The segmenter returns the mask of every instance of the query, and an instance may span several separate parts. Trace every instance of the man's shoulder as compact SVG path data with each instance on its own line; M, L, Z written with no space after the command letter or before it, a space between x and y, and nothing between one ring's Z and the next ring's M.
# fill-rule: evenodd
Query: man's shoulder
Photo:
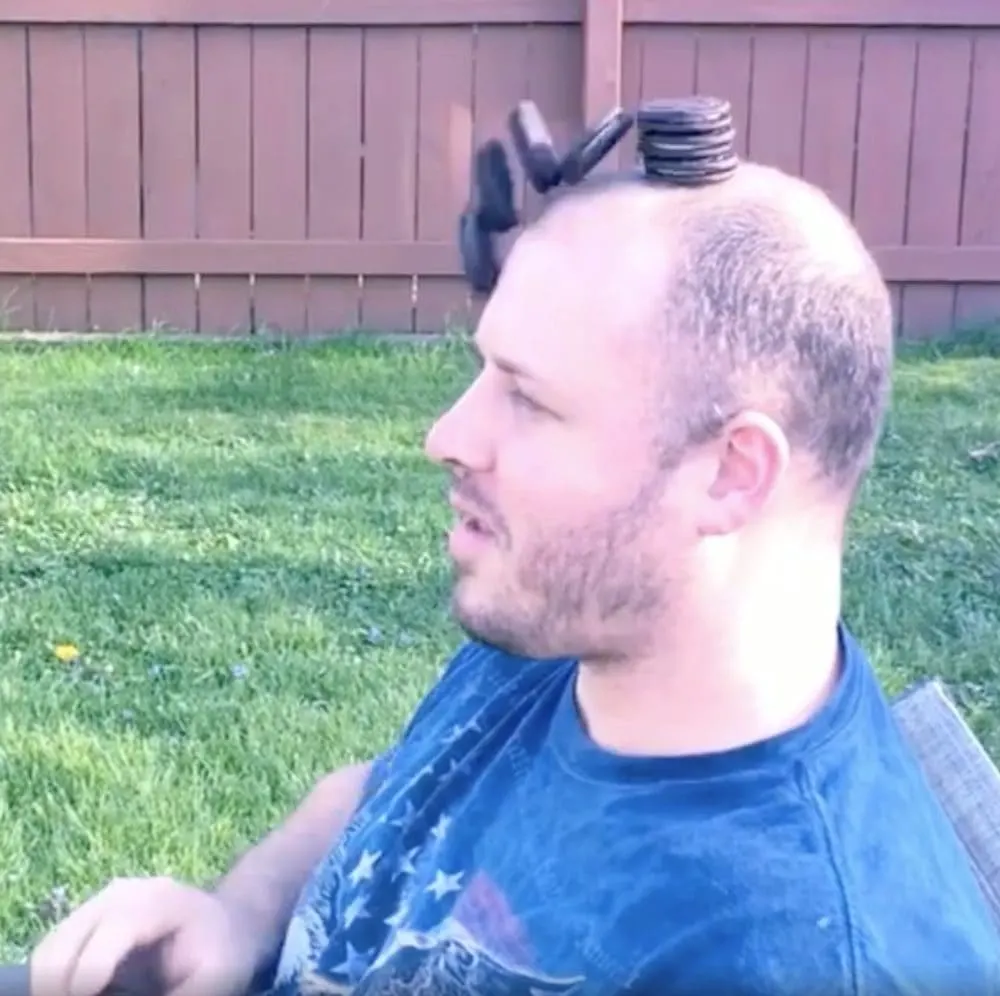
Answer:
M644 963L627 991L639 994L664 990L683 996L719 991L745 996L824 991L850 996L938 996L942 993L965 992L979 996L1000 996L1000 944L987 923L979 919L941 924L936 918L937 909L900 908L898 919L874 921L865 915L860 897L857 906L850 900L831 910L821 889L814 894L803 888L796 897L783 901L721 906L692 925L681 948L669 940Z
M403 740L418 730L425 732L467 720L496 702L510 702L528 697L543 682L564 676L575 663L568 660L541 660L516 655L473 639L462 643L445 663L438 676L416 706L403 734Z

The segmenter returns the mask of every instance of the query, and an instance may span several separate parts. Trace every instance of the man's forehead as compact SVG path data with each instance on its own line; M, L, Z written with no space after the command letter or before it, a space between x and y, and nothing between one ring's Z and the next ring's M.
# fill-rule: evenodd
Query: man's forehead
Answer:
M649 225L601 225L575 211L576 205L559 217L554 215L521 235L511 249L498 284L482 316L477 335L478 346L486 356L497 356L538 372L568 364L608 363L618 359L627 361L630 348L658 317L658 304L669 276L670 254L666 249L670 239L654 238Z
M476 345L485 358L501 368L532 381L556 400L572 406L596 403L599 397L640 383L645 365L641 351L648 352L648 345L610 300L607 288L595 287L595 277L564 273L558 265L543 271L528 265L510 268L504 275L483 314L476 335ZM526 253L522 261L530 264L532 257Z

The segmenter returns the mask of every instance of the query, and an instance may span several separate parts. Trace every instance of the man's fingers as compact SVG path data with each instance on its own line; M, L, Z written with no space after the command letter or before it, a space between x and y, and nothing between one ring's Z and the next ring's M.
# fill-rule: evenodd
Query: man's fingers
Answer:
M98 996L112 980L117 969L131 952L155 943L177 930L169 903L158 902L158 882L147 880L124 880L112 884L73 913L42 941L31 958L31 996Z
M119 969L133 952L147 944L159 940L165 926L154 910L148 908L142 912L131 909L114 909L102 918L90 935L78 958L68 981L66 996L97 996L109 986Z
M47 934L31 954L29 965L31 996L66 996L69 980L81 952L105 909L109 887L79 907Z

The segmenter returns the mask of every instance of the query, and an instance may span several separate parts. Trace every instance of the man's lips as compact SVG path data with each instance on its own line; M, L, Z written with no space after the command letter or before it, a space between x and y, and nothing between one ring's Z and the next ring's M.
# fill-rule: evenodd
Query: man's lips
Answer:
M449 504L462 526L482 535L492 535L494 531L490 526L487 518L479 509L467 502L452 495L449 500Z

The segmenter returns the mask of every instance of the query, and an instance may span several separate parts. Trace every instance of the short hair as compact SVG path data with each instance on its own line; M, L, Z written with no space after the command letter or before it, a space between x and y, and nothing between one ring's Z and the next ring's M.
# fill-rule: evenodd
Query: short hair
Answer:
M682 215L677 257L661 304L669 341L681 345L681 391L686 410L687 443L711 439L737 410L762 402L770 405L793 447L811 455L824 479L833 489L854 491L873 461L889 401L894 333L891 298L876 264L848 219L824 194L803 182L779 174L770 196L707 198Z
M853 492L872 463L889 402L894 346L894 326L890 294L875 262L850 220L819 187L771 167L744 161L730 180L704 188L661 186L634 170L596 174L577 186L552 192L532 227L537 229L572 205L636 195L634 216L653 217L645 232L663 240L665 275L649 318L670 383L666 412L660 411L660 461L666 468L677 462L687 446L712 439L739 410L762 405L781 424L793 449L810 454L831 490Z

